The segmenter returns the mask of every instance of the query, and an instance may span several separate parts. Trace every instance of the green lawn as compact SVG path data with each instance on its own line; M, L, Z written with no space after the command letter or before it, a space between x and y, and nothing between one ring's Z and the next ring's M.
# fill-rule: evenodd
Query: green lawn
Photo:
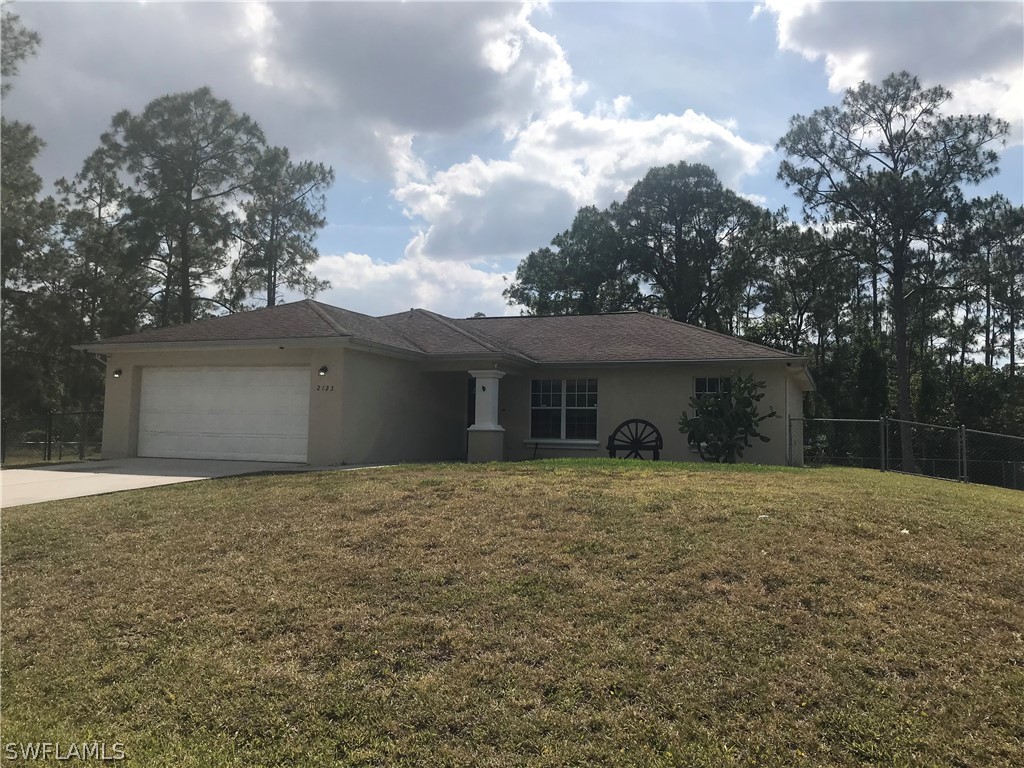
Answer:
M6 510L2 530L2 741L122 742L131 766L379 765L904 766L1024 766L1024 493L867 471L734 468L604 461L482 465L440 465L218 480Z

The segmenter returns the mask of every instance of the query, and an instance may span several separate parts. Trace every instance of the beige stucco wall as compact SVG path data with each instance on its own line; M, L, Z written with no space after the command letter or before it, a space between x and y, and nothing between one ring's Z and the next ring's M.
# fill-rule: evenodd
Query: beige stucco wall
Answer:
M418 363L360 351L347 350L342 377L343 413L339 460L349 464L461 459L465 457L467 418L467 372L426 372Z
M320 347L313 348L188 351L114 352L107 361L103 456L107 458L136 456L141 372L145 366L308 366L310 382L308 462L321 465L462 459L466 457L468 370L428 371L419 362L348 348ZM500 381L499 422L504 429L503 450L506 461L557 456L605 456L604 444L614 427L629 418L645 418L657 426L665 439L664 460L698 461L677 424L692 394L694 376L728 376L750 372L767 382L767 395L760 405L763 413L773 406L781 417L763 422L763 430L771 442L754 444L745 454L745 461L776 464L787 463L787 416L802 413L802 391L793 369L782 364L753 366L647 366L511 371ZM534 378L598 378L598 443L587 448L543 445L535 451L529 436L530 412L530 381ZM326 364L328 375L318 377L317 370ZM116 368L124 373L116 380L111 375Z
M123 458L137 455L138 417L142 372L143 367L241 366L308 366L310 375L310 399L308 461L315 464L331 463L341 448L337 437L341 421L341 390L339 385L344 350L328 348L308 349L262 349L244 350L178 351L145 351L117 352L109 355L107 360L102 454L104 458ZM330 392L316 391L317 386L328 386L333 384L336 388ZM328 375L318 376L318 368L327 365ZM113 378L113 372L119 369L123 372L119 378Z
M149 366L308 366L310 379L308 463L320 465L461 459L465 456L467 372L423 372L419 363L350 349L324 347L309 349L283 349L223 350L195 352L171 351L111 353L107 362L103 452L105 458L131 457L137 454L138 416L142 368ZM329 367L326 376L318 376L320 366ZM119 378L113 378L114 369L123 371Z
M797 380L790 376L787 380L788 413L787 415L789 451L789 464L793 466L804 466L803 435L803 415L804 393Z
M626 419L643 418L654 424L662 434L664 442L662 460L700 461L699 454L691 450L684 435L678 431L678 423L694 392L694 377L726 377L738 374L754 373L757 378L766 382L766 395L759 405L760 413L766 413L773 407L780 416L762 422L762 433L771 438L767 444L757 441L744 453L743 461L783 465L787 463L787 432L786 428L788 367L782 364L753 366L688 366L626 367L579 369L547 369L523 375L508 375L501 381L500 422L505 429L505 458L513 460L559 456L591 457L608 455L603 447L612 431ZM598 445L589 447L566 447L559 445L541 445L536 450L529 436L530 414L530 383L533 378L596 378L598 382Z

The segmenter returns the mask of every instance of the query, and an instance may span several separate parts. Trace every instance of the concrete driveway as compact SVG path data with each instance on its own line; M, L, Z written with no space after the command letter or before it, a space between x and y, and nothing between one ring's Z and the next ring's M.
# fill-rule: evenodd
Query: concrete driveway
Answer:
M299 464L241 461L131 458L21 469L12 468L0 470L0 505L4 508L47 501L85 496L214 478L270 471L292 471L306 467Z

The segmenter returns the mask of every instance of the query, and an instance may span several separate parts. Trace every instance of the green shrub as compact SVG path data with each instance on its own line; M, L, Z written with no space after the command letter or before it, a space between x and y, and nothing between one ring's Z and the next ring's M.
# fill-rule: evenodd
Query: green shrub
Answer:
M759 432L760 422L778 415L774 409L763 415L758 414L758 404L764 397L765 381L754 381L752 374L745 376L736 376L723 383L723 392L703 394L700 398L691 397L690 406L694 414L691 418L685 412L679 421L679 431L687 435L688 443L697 448L702 460L722 463L734 463L743 456L744 449L750 447L752 437L768 443L769 438Z

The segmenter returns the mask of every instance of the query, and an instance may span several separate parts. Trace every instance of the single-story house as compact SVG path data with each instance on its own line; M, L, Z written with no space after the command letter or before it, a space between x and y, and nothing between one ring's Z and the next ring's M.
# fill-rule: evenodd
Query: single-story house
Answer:
M803 415L803 394L814 387L803 358L708 330L636 311L582 316L449 318L421 309L376 318L309 300L77 345L78 349L106 356L106 392L103 437L103 457L161 457L260 460L328 465L435 460L519 460L537 457L606 455L607 438L624 421L641 418L656 427L663 439L662 460L700 460L677 427L692 395L718 389L722 377L751 373L767 384L762 413L773 407L780 417L765 421L761 428L771 442L757 442L744 456L750 462L802 465L802 447L789 444L789 418Z

